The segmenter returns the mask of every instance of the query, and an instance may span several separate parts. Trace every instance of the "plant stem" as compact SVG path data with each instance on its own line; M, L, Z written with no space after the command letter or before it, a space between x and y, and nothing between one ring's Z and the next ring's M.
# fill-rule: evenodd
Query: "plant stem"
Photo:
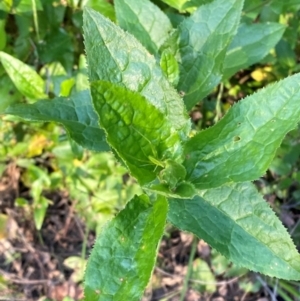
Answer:
M216 123L222 116L221 101L223 93L224 88L224 84L222 82L220 85L219 91L217 96L216 109L216 115L214 119L214 123Z
M44 246L45 246L44 241L42 237L40 229L39 231L38 229L37 234L38 238L41 245Z
M37 37L38 42L40 41L39 32L39 28L37 14L36 4L35 0L32 0L32 7L33 13L34 25Z
M179 301L184 301L185 296L188 289L188 284L192 273L193 263L197 247L198 242L198 238L194 236L193 240L190 254L189 259L187 273L186 273L183 285L183 290L182 288L181 295Z
M82 247L81 256L82 259L86 259L86 255L87 243L88 238L89 230L88 224L86 224L86 226L84 238Z
M277 301L276 297L273 293L268 286L268 284L258 275L256 275L256 279L260 282L268 294L270 295L271 301Z

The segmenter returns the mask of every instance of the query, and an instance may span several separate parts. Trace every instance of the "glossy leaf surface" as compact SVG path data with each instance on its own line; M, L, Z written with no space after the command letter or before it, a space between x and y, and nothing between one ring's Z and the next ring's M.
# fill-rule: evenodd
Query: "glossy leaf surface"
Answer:
M276 150L287 133L295 128L300 119L300 74L296 74L277 83L273 84L246 98L233 106L223 118L215 125L201 132L189 140L186 145L185 152L185 162L183 163L187 169L187 179L193 183L199 189L206 189L219 186L227 183L248 181L256 179L262 175L267 169L275 155Z
M136 301L140 300L142 294L150 278L154 266L157 253L157 249L164 230L168 206L165 198L160 197L152 204L146 195L135 196L118 215L104 227L96 241L95 245L88 262L85 278L85 299L91 301L106 301L108 300L121 301L125 300Z
M100 14L90 9L85 9L84 14L84 29L85 43L90 81L103 80L125 87L130 90L138 92L142 95L160 111L164 114L175 129L177 129L183 140L186 139L190 128L190 122L181 99L173 87L169 84L162 71L155 59L133 36L125 32Z
M170 21L166 15L154 4L148 0L115 0L114 3L116 11L117 19L119 26L133 35L147 48L150 53L156 54L164 41L167 37L169 32L173 29Z
M44 92L44 82L42 78L34 70L24 63L10 55L4 52L0 52L0 60L7 73L19 91L26 97L32 100L36 100L40 98L45 98L48 96Z
M141 184L147 184L156 178L156 174L163 165L163 161L170 158L176 159L180 157L182 152L180 139L176 130L171 128L166 117L145 98L139 94L108 82L97 81L92 83L91 89L95 110L99 113L101 126L105 129L109 144L116 150L118 154L125 162L129 168L133 176L137 178Z
M249 67L253 64L258 62L263 59L278 42L282 36L282 35L286 27L278 23L256 23L252 24L240 24L237 34L229 46L227 51L226 56L224 63L224 77L227 78L231 76L241 69Z
M110 149L106 142L104 131L98 126L98 117L93 108L90 93L89 91L85 90L86 91L79 92L69 98L65 98L61 97L50 100L41 100L29 105L25 104L18 104L11 106L6 109L5 113L18 116L27 120L36 121L50 121L60 123L65 127L71 138L75 140L79 144L88 149L96 151L107 151Z
M162 49L170 49L173 53L179 63L180 71L180 77L177 89L185 95L184 100L188 109L190 109L199 101L209 94L212 90L220 81L222 77L223 66L223 62L225 58L227 47L236 33L243 5L243 1L239 0L217 0L199 7L196 12L182 22L177 29L164 44Z
M270 276L291 280L300 280L300 257L288 233L267 203L257 191L255 187L250 183L239 183L208 190L202 191L195 197L191 200L173 199L169 201L170 211L169 209L168 218L172 224L182 230L191 232L204 240L218 251L236 264L246 267L251 270L260 272Z

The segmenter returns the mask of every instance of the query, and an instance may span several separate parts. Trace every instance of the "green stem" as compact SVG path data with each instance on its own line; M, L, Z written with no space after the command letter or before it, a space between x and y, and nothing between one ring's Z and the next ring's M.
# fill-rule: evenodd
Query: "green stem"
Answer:
M39 230L38 229L37 234L39 241L39 243L43 246L45 246L45 244L41 234L41 231Z
M214 119L214 123L215 123L220 119L221 119L222 116L221 101L224 89L224 85L222 82L220 85L219 92L217 97L216 108L216 115Z
M188 285L192 272L193 267L193 263L197 247L198 242L198 238L194 236L193 240L190 254L189 259L187 273L186 273L183 285L183 290L182 288L181 295L179 301L184 301L185 296L188 289Z
M32 0L32 7L33 13L34 25L37 37L38 42L40 41L39 32L39 27L37 15L36 3L35 0Z
M278 287L283 289L287 291L290 294L295 297L300 297L300 294L295 287L294 287L288 283L284 281L279 281L279 283ZM277 289L278 291L278 288Z
M293 299L292 299L280 288L278 288L278 295L282 297L285 301L293 301Z
M84 238L82 247L81 256L82 259L86 259L86 256L87 242L89 232L89 228L87 224L86 225L86 226Z

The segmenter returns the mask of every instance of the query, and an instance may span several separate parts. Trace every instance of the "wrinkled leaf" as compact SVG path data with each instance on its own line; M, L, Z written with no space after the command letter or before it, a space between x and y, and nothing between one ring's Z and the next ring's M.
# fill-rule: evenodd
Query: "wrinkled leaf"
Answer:
M136 39L93 10L86 8L84 12L84 34L90 81L100 80L104 80L124 87L130 90L138 92L164 114L172 125L179 133L183 139L186 139L190 128L190 122L184 107L184 105L174 88L170 85L156 61Z
M93 108L90 93L88 90L79 92L69 98L57 98L50 100L41 100L31 105L21 104L11 106L4 112L8 114L16 115L27 120L38 121L51 121L60 123L65 127L72 139L73 139L79 144L91 150L100 151L106 151L110 149L106 142L104 131L98 127L98 117Z
M174 56L170 51L166 50L162 52L162 53L160 61L160 65L165 75L170 83L174 86L175 86L178 84L179 78L179 67L177 62Z
M117 18L119 26L133 35L147 48L150 53L156 54L164 41L167 37L169 32L173 29L170 21L166 15L154 4L148 0L140 0L136 1L128 0L115 0L114 3L116 11Z
M269 206L251 183L239 183L199 192L199 195L190 200L172 199L169 203L170 209L168 214L168 218L172 224L182 230L191 232L203 239L219 252L238 265L246 267L251 270L260 272L270 276L291 280L300 280L300 256L286 230Z
M228 46L236 32L240 18L243 1L239 0L215 0L215 1L199 7L195 13L188 18L186 18L172 34L162 47L162 49L170 49L179 63L180 77L177 90L184 94L184 100L188 109L190 109L199 101L209 94L212 90L220 81L222 77L223 64Z
M246 98L233 106L223 118L215 125L201 132L189 140L186 145L185 152L185 160L184 164L187 169L187 179L193 183L199 189L205 189L219 186L227 183L248 181L256 179L262 175L266 171L272 160L275 154L276 150L287 133L295 128L300 118L300 74L296 74L277 83L273 84Z
M107 134L107 138L109 143L116 151L129 168L133 176L137 178L142 185L152 181L156 178L156 169L164 164L160 162L170 158L176 159L181 156L181 142L178 134L176 130L171 128L166 116L164 115L143 97L139 94L108 82L100 81L92 82L91 90L95 109L98 113L100 117L100 122Z
M167 212L167 202L164 197L160 197L152 204L146 195L140 196L135 196L119 214L103 228L96 242L87 265L85 277L85 299L91 301L106 301L108 300L121 301L125 300L136 301L140 300L142 294L148 282L155 262L158 245L163 233Z
M19 60L8 54L0 51L0 60L3 66L11 79L19 91L26 97L32 100L36 100L40 98L45 98L48 96L44 92L44 82L42 78L30 67Z
M278 23L255 23L253 24L241 24L236 35L230 45L229 45L224 63L224 77L227 78L231 76L241 69L249 67L253 64L258 62L264 58L277 43L280 39L286 27Z

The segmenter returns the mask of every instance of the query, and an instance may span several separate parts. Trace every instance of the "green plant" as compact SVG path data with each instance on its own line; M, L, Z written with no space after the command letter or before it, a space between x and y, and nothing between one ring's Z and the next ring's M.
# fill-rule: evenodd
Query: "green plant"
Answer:
M125 31L89 7L84 12L84 33L90 88L69 88L70 96L36 101L29 104L14 104L5 109L4 113L16 115L28 120L43 121L53 121L63 124L71 140L91 150L102 151L112 150L117 158L125 165L144 190L144 194L135 196L117 216L103 227L88 262L85 278L85 300L138 300L149 280L155 261L158 246L167 220L180 229L192 232L203 239L222 254L236 264L277 278L300 280L300 256L286 230L251 182L264 174L286 134L297 126L300 118L300 74L293 75L258 92L235 104L217 124L192 136L191 125L186 109L190 110L222 81L238 71L262 60L282 37L285 27L278 23L254 24L240 22L243 4L241 0L182 1L174 8L194 13L185 17L175 30L168 18L158 7L148 0L115 0L116 18ZM5 53L0 52L1 62L20 92L29 99L43 97L43 81L34 70ZM247 40L244 35L248 32L255 33L255 39ZM27 77L21 78L26 71Z

